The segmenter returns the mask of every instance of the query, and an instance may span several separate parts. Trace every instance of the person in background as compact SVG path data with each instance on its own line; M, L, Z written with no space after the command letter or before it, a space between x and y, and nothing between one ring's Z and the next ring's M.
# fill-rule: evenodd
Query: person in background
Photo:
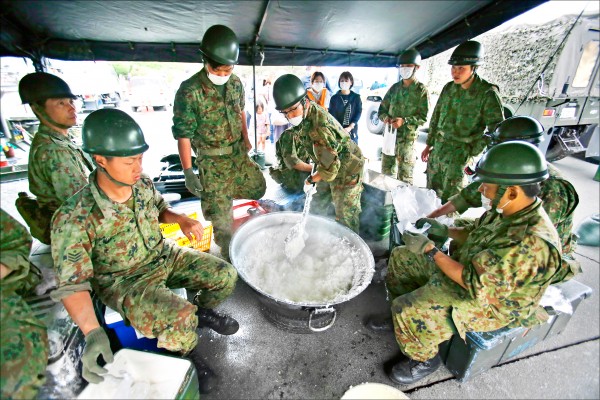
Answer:
M256 126L257 132L256 132L258 144L258 149L264 152L267 136L268 138L270 134L270 130L269 115L265 112L264 103L260 102L256 104Z
M58 286L51 294L53 300L62 302L66 310L85 336L86 345L82 356L83 378L95 384L103 380L100 374L106 371L96 363L99 355L111 363L113 355L106 332L97 321L90 294L92 289L103 303L116 311L146 338L158 338L158 347L183 355L193 362L198 373L200 393L208 393L217 383L217 376L200 358L197 327L207 327L223 335L235 334L240 326L236 320L212 310L233 292L238 275L232 265L215 256L189 248L178 247L173 241L163 239L158 223L177 223L191 243L202 239L203 228L199 221L174 212L156 190L150 178L142 173L143 154L149 147L138 124L125 112L115 109L103 109L92 112L83 124L83 149L91 155L97 167L90 176L90 183L69 199L57 211L53 220L52 253ZM192 303L169 290L183 287L197 292Z
M477 41L467 41L458 46L452 54L448 62L451 66L452 81L447 83L443 88L432 115L425 147L421 155L422 161L427 163L427 188L434 190L443 203L465 186L466 180L464 170L471 160L482 152L486 145L484 131L492 132L503 119L503 108L497 87L478 76L477 69L483 62L483 46Z
M351 140L349 135L333 117L326 110L307 98L307 91L299 78L291 74L287 74L280 77L275 81L273 93L276 106L288 119L293 126L289 130L292 135L297 151L306 151L316 168L306 181L308 185L317 184L317 190L312 200L311 211L324 214L333 201L336 221L358 232L361 207L360 201L362 190L363 169L365 160L358 145Z
M442 363L438 346L456 333L464 340L467 332L487 332L506 327L529 327L545 322L550 316L539 303L549 285L561 280L567 268L561 261L560 240L537 195L540 189L538 184L548 178L547 166L543 155L535 146L524 142L507 142L495 146L483 155L477 166L474 179L480 183L479 192L483 202L497 204L469 227L448 227L433 219L427 218L417 221L417 227L426 222L431 224L426 236L405 231L403 235L405 245L392 249L385 283L391 299L391 316L369 318L366 325L370 330L394 332L402 355L387 371L391 380L399 384L410 385L436 371ZM450 257L438 250L434 242L444 242L449 237L462 244Z
M312 75L310 80L311 86L306 92L309 99L327 110L330 102L331 94L328 90L325 85L326 79L323 73L319 71L315 71Z
M563 259L570 266L567 279L582 271L580 266L573 256L576 245L576 236L572 234L573 214L579 202L579 197L573 185L561 175L559 170L548 162L549 178L540 183L540 192L538 196L542 201L542 205L553 223L561 240ZM497 144L512 141L525 141L537 146L544 138L544 127L535 119L528 116L514 116L500 123L494 132L488 135L490 148ZM479 183L473 182L456 194L449 198L448 202L429 214L427 218L435 218L455 212L463 213L472 207L482 207L482 198L478 191ZM459 224L463 220L456 220L454 224ZM489 204L493 208L496 204Z
M186 186L191 193L201 198L202 215L213 223L215 243L220 247L221 254L225 260L229 261L229 244L231 239L233 219L232 200L236 198L257 200L263 196L266 190L266 181L258 164L251 160L247 152L253 148L249 138L244 108L245 98L241 80L232 72L239 56L239 42L234 32L228 27L221 25L214 25L205 32L202 42L201 50L204 57L204 68L180 85L174 100L172 135L177 140L179 153L184 171ZM196 160L199 176L194 173L192 166L192 146L197 156Z
M16 203L17 209L29 226L33 237L45 244L50 245L51 217L63 202L87 184L87 178L93 167L82 151L72 140L69 129L76 125L77 119L75 102L76 97L66 82L57 76L42 72L36 72L24 76L19 83L19 92L22 102L29 104L40 121L39 128L33 139L29 153L28 166L28 175L29 189L36 199L31 198L24 192L20 193Z
M412 49L403 52L399 58L401 81L394 84L385 95L379 107L378 114L379 119L393 128L397 129L395 149L395 156L382 154L382 173L412 185L413 181L413 171L416 158L414 151L414 144L418 135L417 128L426 122L429 108L429 95L426 86L417 80L416 73L420 66L421 56L418 51Z
M358 122L362 113L362 102L360 96L351 90L354 85L354 79L352 75L349 71L345 71L340 76L338 82L340 89L336 94L332 96L329 106L329 113L341 124L345 131L349 133L352 140L358 144Z
M45 383L45 372L48 361L48 338L45 323L35 317L32 310L23 298L33 294L33 290L40 279L40 275L29 262L29 256L32 240L26 228L0 208L0 284L1 292L0 315L0 395L4 399L36 398L39 388Z

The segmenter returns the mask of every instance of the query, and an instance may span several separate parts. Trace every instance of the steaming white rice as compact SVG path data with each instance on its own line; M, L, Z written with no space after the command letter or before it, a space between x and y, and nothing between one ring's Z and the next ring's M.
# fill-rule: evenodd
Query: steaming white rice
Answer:
M348 293L360 277L360 268L367 268L361 265L357 249L347 240L323 231L315 232L307 232L306 245L300 254L291 262L284 253L284 239L292 225L269 226L249 238L242 245L241 254L245 255L241 261L241 268L245 273L249 283L278 299L301 303L317 302L324 303L341 301Z

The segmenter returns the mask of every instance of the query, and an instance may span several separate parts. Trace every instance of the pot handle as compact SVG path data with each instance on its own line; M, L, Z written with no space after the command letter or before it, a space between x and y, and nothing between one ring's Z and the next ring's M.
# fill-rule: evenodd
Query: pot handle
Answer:
M328 307L326 308L322 308L314 309L310 312L309 317L308 326L311 331L316 332L321 332L326 330L330 328L334 323L336 319L337 313L336 309L332 307ZM333 315L331 321L325 326L320 328L316 328L312 326L312 321L313 315L318 314L322 314L324 313L332 313Z

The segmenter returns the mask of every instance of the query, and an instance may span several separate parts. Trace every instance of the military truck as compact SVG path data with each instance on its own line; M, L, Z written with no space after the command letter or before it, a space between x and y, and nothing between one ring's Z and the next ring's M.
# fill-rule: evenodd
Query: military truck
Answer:
M541 145L548 161L558 160L572 154L584 151L593 134L598 131L600 85L599 80L599 25L598 14L581 16L567 16L539 25L520 25L488 32L474 38L482 43L485 49L485 63L477 70L483 78L499 86L506 114L529 115L539 120L545 128L547 137ZM450 49L422 62L420 77L429 89L433 102L450 79L450 70L447 61L454 49ZM369 96L367 106L367 126L371 133L382 134L383 124L377 119L377 112L382 96Z

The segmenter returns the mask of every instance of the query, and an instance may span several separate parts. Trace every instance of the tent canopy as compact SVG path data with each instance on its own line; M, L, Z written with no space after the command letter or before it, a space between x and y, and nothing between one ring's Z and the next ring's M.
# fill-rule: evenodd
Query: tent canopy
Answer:
M544 0L370 1L294 1L288 0L200 1L165 0L161 1L63 0L46 1L0 0L2 6L0 42L0 56L26 56L38 61L41 57L68 60L146 61L197 62L201 60L199 46L204 32L213 24L224 24L233 29L241 43L239 64L243 65L260 64L273 66L292 65L394 67L399 54L406 49L417 48L425 59L482 33L544 2Z

